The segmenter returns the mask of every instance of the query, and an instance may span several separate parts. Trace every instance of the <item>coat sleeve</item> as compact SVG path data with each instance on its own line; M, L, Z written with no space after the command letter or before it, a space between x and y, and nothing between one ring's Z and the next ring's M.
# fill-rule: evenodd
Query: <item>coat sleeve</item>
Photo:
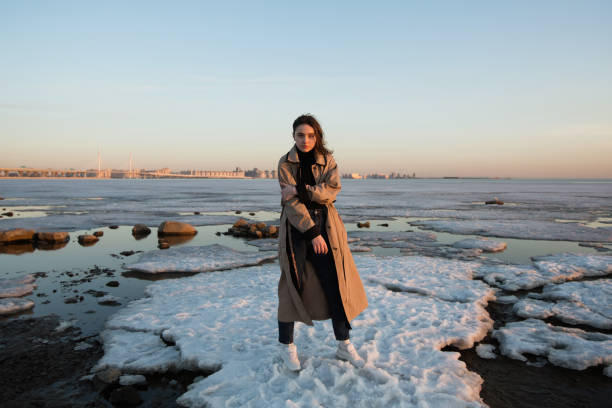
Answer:
M341 188L340 178L336 162L332 156L329 156L328 165L325 171L323 182L315 185L307 187L311 201L313 201L322 204L328 204L333 202Z
M287 215L287 218L292 225L302 233L311 230L315 225L305 205L299 200L298 196L294 196L286 201L281 198L281 204ZM278 166L278 175L279 183L296 186L296 182L290 170L289 165L282 157Z

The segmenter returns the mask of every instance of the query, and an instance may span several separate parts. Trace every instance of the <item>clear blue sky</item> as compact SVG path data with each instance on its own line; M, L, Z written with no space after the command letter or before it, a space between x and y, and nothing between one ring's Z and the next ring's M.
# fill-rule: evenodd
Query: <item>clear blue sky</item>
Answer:
M291 123L300 113L311 112L321 120L342 172L399 171L429 176L612 177L612 1L422 1L364 2L210 1L104 1L0 1L0 166L96 167L98 146L102 150L103 167L127 168L130 151L137 167L187 169L275 168L279 157L292 146Z

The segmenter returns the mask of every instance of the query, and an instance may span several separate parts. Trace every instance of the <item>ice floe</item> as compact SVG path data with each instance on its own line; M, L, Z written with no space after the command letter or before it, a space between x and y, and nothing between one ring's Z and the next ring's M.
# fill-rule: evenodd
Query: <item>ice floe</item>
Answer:
M525 239L581 241L612 242L612 227L592 228L573 223L559 223L552 221L546 221L524 219L520 220L425 220L411 221L409 224L428 229L458 234L501 237Z
M558 284L545 285L541 293L534 293L516 303L513 307L513 311L519 316L543 319L550 317L555 317L566 323L573 324L582 324L603 329L612 329L612 280L606 279L601 279L593 281L569 282Z
M442 288L436 288L436 297L409 292L395 292L372 280L383 271L390 271L387 278L399 280L404 272L422 267L421 273L435 281L447 275L447 286L463 285L470 275L469 266L463 263L453 266L451 261L428 263L423 259L404 257L381 258L361 254L355 258L366 288L370 305L353 323L352 340L366 361L365 367L358 369L334 356L336 345L330 321L319 322L312 327L297 323L295 340L303 368L298 374L287 371L278 357L276 285L280 268L277 263L156 282L145 289L147 297L132 302L109 319L102 335L105 354L94 370L114 367L130 374L143 374L181 368L197 369L216 372L193 383L177 402L187 406L283 407L288 406L422 406L485 407L479 395L482 379L468 370L456 352L441 352L442 347L452 345L461 349L473 347L493 326L484 306L490 292L467 292L455 301L441 300Z
M511 322L500 328L493 331L492 336L498 340L500 344L499 349L502 354L511 358L527 361L526 354L546 357L551 364L571 369L582 370L592 366L603 365L612 365L612 336L601 333L588 332L575 328L570 328L555 326L537 319L529 319L517 322Z
M386 258L384 262L371 261L369 268L378 270L375 274L369 275L368 279L372 282L381 284L391 290L398 291L416 293L445 300L459 302L486 302L495 299L495 290L481 281L472 280L473 269L479 265L478 263L415 256L406 259L401 262ZM402 273L397 273L399 268ZM363 262L367 262L367 257Z
M7 279L0 279L0 298L12 298L24 296L31 293L37 286L33 283L35 279L33 275L29 274L17 278Z
M34 303L32 300L20 298L0 298L0 315L6 315L18 313L22 311L28 310L34 307Z
M489 359L494 359L498 356L494 353L495 347L495 346L491 344L478 344L475 349L477 354L480 358Z
M480 249L486 252L497 252L505 250L507 246L505 242L490 240L486 238L475 239L473 238L470 238L455 242L453 245L458 248L469 249Z
M562 253L559 254L533 258L535 267L524 265L488 264L478 267L475 271L475 277L481 278L489 284L506 290L515 291L521 289L530 289L552 283L580 279L584 277L594 277L606 275L612 273L612 256L603 255Z
M143 253L137 262L126 266L126 269L139 272L151 273L184 272L197 273L255 265L267 260L277 259L278 253L269 251L264 252L254 251L239 251L217 244L203 246L185 246L172 248L165 250L156 250Z

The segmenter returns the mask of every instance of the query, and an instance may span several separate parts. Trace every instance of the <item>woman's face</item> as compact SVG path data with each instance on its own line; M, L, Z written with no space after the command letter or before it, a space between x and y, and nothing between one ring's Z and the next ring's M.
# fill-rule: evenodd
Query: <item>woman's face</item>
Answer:
M314 148L316 142L316 138L314 129L310 125L304 124L300 124L295 130L293 136L295 142L299 150L306 153L310 151Z

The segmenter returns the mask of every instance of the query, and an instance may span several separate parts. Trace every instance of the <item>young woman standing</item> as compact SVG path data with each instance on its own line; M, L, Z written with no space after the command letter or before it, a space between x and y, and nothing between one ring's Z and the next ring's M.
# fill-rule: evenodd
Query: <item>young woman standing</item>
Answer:
M298 321L313 326L313 320L323 320L331 318L335 336L338 341L337 358L349 361L357 367L363 366L364 360L359 356L349 338L350 322L368 306L366 294L350 251L344 226L333 204L341 187L340 177L334 158L325 145L324 134L318 121L311 115L302 115L293 122L293 137L295 144L289 152L281 157L278 166L278 175L282 197L281 202L282 208L279 231L279 258L281 273L278 289L279 304L278 313L279 337L282 358L288 368L294 371L301 368L293 338L294 322Z

